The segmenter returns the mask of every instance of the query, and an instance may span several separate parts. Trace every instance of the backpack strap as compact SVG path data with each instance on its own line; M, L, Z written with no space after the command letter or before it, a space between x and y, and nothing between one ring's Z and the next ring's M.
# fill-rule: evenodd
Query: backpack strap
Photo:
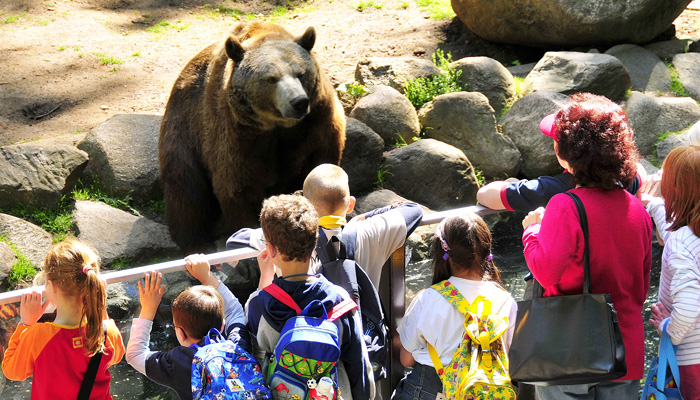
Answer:
M435 284L430 287L435 290L447 300L451 304L461 312L465 317L470 311L470 305L468 301L464 298L456 287L452 283L447 280Z
M351 299L345 299L340 303L336 304L331 310L328 316L328 320L334 321L346 313L358 308L357 304Z
M428 344L428 348L430 357L439 376L442 377L442 376L444 372L444 367L434 347L429 343Z
M96 377L101 360L103 355L103 350L94 354L90 359L87 370L77 396L77 400L85 400L89 399ZM106 345L107 333L107 328L104 319L102 323L104 335L103 345Z
M298 305L292 298L292 297L277 285L273 283L262 289L273 297L294 310L298 316L302 313L302 309Z

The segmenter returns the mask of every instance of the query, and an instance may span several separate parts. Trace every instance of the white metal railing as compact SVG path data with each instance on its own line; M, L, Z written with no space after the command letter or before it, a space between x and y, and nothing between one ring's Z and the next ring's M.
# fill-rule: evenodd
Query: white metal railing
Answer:
M157 271L155 272L167 273L185 270L185 263L184 259L180 259L118 271L107 272L101 275L105 279L108 284L138 279L142 278L146 272ZM500 212L492 210L482 206L470 206L456 209L426 214L423 219L421 225L427 225L437 223L448 216L471 212L481 215L485 215ZM205 255L210 264L229 263L243 259L255 257L258 251L250 248L237 249L219 252ZM44 286L39 286L0 293L0 305L17 302L19 302L22 294L34 291L38 291L43 293Z

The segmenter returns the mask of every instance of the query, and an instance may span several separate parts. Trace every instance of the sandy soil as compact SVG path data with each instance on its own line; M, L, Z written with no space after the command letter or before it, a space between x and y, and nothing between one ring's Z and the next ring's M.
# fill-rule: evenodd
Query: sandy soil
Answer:
M220 40L240 18L250 16L278 23L294 34L301 34L309 25L316 28L317 40L314 50L322 66L335 83L353 80L356 63L367 56L415 56L428 57L439 47L451 52L454 60L469 55L489 55L507 64L517 59L522 62L534 61L544 51L491 44L477 38L452 19L432 19L411 0L374 0L381 8L358 9L359 0L291 0L284 15L275 16L276 3L272 0L222 0L218 1L148 0L3 0L0 5L0 146L42 138L67 137L89 131L92 127L119 113L162 114L173 82L186 63L210 42ZM689 9L678 19L677 37L698 37L700 11ZM241 16L233 16L234 9L240 11Z

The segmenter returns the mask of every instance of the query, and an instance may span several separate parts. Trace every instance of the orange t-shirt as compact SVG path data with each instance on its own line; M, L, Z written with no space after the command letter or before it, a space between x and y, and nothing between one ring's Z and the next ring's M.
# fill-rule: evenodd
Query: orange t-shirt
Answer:
M19 325L10 340L2 362L2 370L7 378L13 380L23 380L33 375L31 399L74 400L77 396L90 359L84 348L85 339L83 326L68 326L51 323L38 323L31 326ZM107 368L118 363L123 357L125 350L121 335L113 320L106 320L107 336L104 351L90 397L91 400L111 399L110 388L111 377Z

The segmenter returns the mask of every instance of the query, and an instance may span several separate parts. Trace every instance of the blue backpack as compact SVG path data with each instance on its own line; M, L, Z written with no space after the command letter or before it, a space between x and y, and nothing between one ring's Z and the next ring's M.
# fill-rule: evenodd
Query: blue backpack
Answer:
M296 311L297 315L286 322L280 333L280 337L266 369L266 381L271 391L273 400L306 400L317 399L334 400L340 398L337 381L337 364L341 354L338 328L333 321L358 307L352 300L348 299L334 306L329 315L320 300L314 300L302 310L287 293L274 283L262 289L278 300ZM321 318L308 316L309 309L318 303L324 311Z
M251 399L271 399L270 391L265 384L262 371L256 360L239 345L230 340L226 340L217 329L212 328L205 338L205 346L200 347L195 344L197 350L193 358L191 378L193 400L216 399L232 399L236 400Z

